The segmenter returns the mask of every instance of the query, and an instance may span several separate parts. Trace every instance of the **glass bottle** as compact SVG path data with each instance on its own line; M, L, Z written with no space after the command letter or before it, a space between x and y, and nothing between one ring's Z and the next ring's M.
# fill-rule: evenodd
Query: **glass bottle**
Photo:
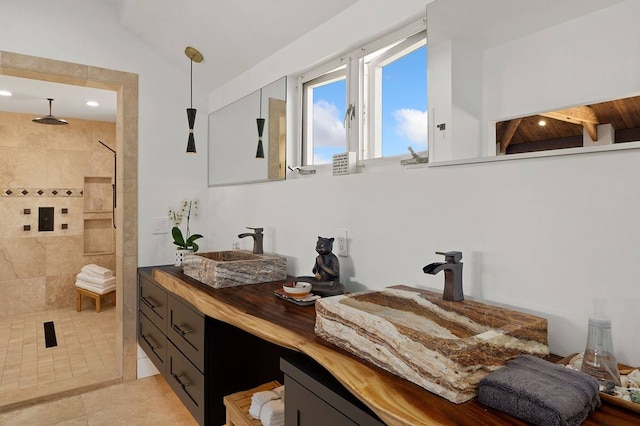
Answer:
M612 381L616 386L620 386L620 378L616 359L612 341L611 328L611 321L604 314L604 299L596 299L594 302L594 313L589 317L588 324L588 335L581 370L595 378L600 382L601 387L609 388Z

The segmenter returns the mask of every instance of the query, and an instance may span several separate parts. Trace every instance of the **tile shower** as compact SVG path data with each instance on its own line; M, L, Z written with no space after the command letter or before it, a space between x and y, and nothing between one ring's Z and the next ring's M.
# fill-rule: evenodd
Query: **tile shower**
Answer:
M0 112L0 412L5 405L99 381L119 377L116 367L115 307L96 315L91 299L84 298L83 312L77 313L75 307L75 277L84 264L95 263L114 270L116 265L115 234L112 222L112 178L114 171L114 154L100 144L98 140L115 149L116 123L70 119L68 126L52 126L36 124L31 121L34 115ZM46 348L42 345L43 322L53 321L58 335L58 347ZM43 222L43 208L54 215ZM101 356L94 356L97 349Z
M115 270L114 233L111 220L111 178L113 174L113 154L98 143L98 139L115 148L115 123L83 120L71 120L69 126L55 126L39 125L32 122L32 115L0 112L0 222L0 318L13 315L75 306L75 276L84 264L95 263ZM39 231L39 210L43 207L53 207L53 231Z

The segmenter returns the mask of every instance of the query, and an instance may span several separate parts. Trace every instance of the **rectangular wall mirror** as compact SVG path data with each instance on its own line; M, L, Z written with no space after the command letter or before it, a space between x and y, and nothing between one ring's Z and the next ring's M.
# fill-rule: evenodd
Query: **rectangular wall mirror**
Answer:
M527 152L544 151L548 153L577 152L640 147L640 125L638 99L640 92L640 28L634 20L640 13L640 2L632 0L489 0L436 0L427 5L429 132L430 158L431 162L506 156ZM438 124L446 124L441 131Z
M235 102L209 114L209 139L208 186L219 186L277 180L285 179L286 137L286 76L276 81L242 98ZM256 119L264 117L265 121L262 138L264 158L256 158L259 137Z

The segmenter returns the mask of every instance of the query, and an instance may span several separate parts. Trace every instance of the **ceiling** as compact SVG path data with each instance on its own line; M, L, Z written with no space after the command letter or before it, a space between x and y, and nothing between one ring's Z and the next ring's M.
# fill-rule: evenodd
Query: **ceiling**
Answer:
M189 60L183 51L188 46L194 47L202 53L204 60L194 68L193 79L210 93L352 5L359 0L270 0L215 0L91 0L103 2L114 8L122 26L171 63L189 72ZM65 119L72 118L105 121L116 121L116 96L115 92L0 75L0 90L10 90L14 95L10 97L0 96L0 111L22 112L42 116L50 113L47 98L54 98L52 110L54 116ZM99 107L90 108L85 105L86 100L94 100L100 103Z
M115 91L96 89L79 86L48 82L0 74L0 90L9 90L13 95L9 97L0 96L0 111L34 114L34 118L49 115L49 104L46 98L52 98L52 115L64 119L78 118L87 120L115 122L117 109ZM99 103L99 107L90 107L86 105L86 101L94 101Z
M189 60L183 52L188 45L194 47L202 53L204 60L198 65L199 71L194 73L194 79L209 92L213 91L346 9L359 0L215 0L101 0L118 8L121 24L169 61L188 72Z

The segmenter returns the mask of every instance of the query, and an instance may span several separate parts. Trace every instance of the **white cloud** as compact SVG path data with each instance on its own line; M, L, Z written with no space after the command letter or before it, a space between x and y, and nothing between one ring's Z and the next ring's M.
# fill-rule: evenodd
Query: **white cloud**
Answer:
M413 146L414 149L422 148L426 149L428 140L427 121L427 111L421 111L413 109L401 109L394 111L393 115L396 121L396 133L405 138L417 146Z
M333 161L333 157L329 158L328 156L315 152L314 153L314 157L313 164L331 164Z
M314 125L313 134L313 142L315 147L344 147L346 137L342 119L339 115L338 109L335 105L324 100L320 100L314 104L313 111L313 121Z

